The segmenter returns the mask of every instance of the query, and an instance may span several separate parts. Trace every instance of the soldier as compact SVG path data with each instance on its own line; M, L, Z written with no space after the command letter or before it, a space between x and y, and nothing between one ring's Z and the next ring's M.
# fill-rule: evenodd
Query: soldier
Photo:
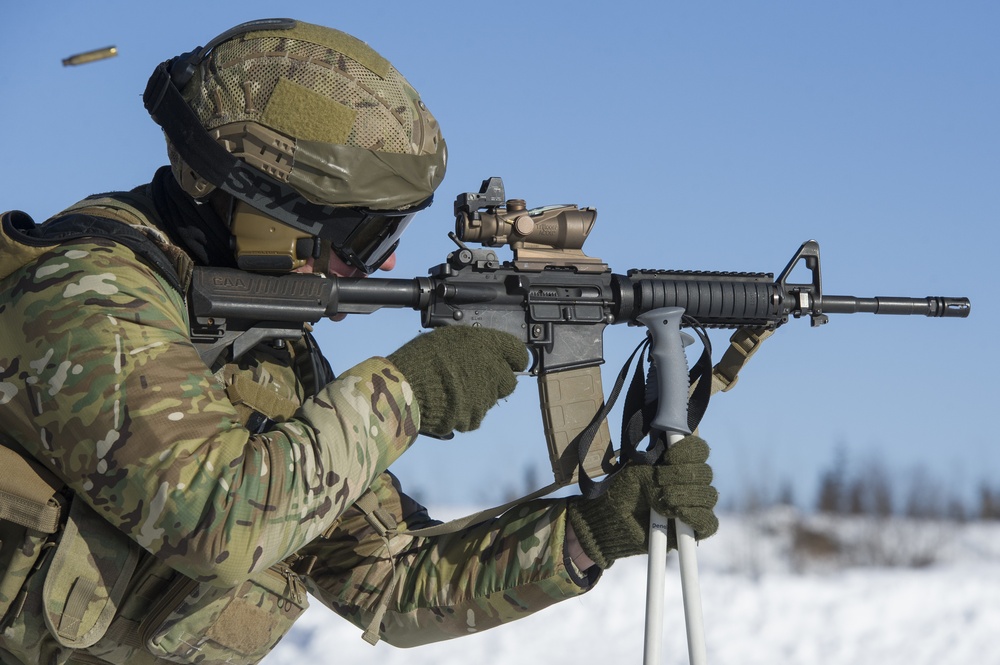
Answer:
M8 473L0 487L0 659L4 663L258 663L306 608L308 593L364 630L366 638L408 647L496 626L587 591L617 558L645 552L648 508L687 520L703 538L717 529L706 444L694 436L673 447L663 465L626 468L599 499L541 499L457 532L431 535L399 533L436 524L401 488L387 468L423 433L439 436L477 428L491 405L512 391L529 358L522 343L505 333L457 326L424 333L398 350L334 375L308 333L294 343L261 343L238 358L208 369L190 342L185 295L193 264L275 273L293 271L355 276L393 267L398 240L414 213L427 206L445 171L446 147L436 121L397 69L364 43L337 30L282 19L250 22L158 67L146 88L145 105L166 133L170 163L136 190L91 196L36 227L24 213L5 214L0 242L0 446Z

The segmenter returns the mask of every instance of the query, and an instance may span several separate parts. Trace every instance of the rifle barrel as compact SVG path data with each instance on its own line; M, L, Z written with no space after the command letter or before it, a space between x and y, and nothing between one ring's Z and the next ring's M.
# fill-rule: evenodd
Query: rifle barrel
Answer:
M907 297L884 297L860 298L849 296L822 295L821 306L823 313L833 314L866 313L894 315L923 315L931 317L965 318L969 316L971 309L971 304L968 298L940 297L911 298Z

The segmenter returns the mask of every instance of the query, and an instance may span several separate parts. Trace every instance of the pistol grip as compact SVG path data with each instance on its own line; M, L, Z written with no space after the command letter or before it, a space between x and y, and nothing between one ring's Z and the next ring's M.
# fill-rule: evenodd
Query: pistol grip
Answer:
M538 387L545 435L555 481L561 485L567 485L578 480L579 452L574 442L581 431L587 427L604 404L604 398L599 364L587 367L539 374ZM594 477L606 474L610 469L612 446L606 418L600 425L590 446L584 464L584 469L589 476Z
M636 318L647 328L652 339L650 355L656 368L658 399L657 411L652 422L653 427L669 434L690 434L688 415L689 377L684 347L694 341L691 337L679 330L684 310L676 307L665 307L643 313Z

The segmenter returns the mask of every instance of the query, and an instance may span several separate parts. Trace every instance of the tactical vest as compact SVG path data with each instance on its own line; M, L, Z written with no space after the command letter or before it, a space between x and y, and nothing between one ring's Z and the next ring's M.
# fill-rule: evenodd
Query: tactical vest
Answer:
M55 642L44 654L47 661L78 663L255 663L266 655L308 606L305 589L294 569L294 557L250 578L237 588L225 589L198 582L168 569L78 499L48 470L0 433L0 558L0 646L17 653L15 641L50 639ZM43 227L36 227L28 214L14 211L0 217L0 281L56 245L72 238L107 237L130 247L139 259L153 268L182 294L190 280L191 259L168 241L149 221L155 213L150 201L136 192L91 197L59 214ZM229 364L217 373L246 427L255 433L267 429L271 423L288 419L298 409L301 397L312 394L334 377L308 334L287 351L295 364L288 369L308 381L302 396L280 391L265 377Z

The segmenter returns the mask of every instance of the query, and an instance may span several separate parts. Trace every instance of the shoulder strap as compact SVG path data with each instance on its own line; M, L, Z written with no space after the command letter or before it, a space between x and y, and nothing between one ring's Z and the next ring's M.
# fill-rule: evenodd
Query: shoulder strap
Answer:
M39 227L39 231L47 237L60 241L89 236L107 237L127 246L142 260L152 267L174 288L181 293L185 293L189 287L194 263L187 254L171 243L157 227L159 217L150 199L136 190L128 192L116 192L91 196L65 209Z
M156 225L159 217L149 199L136 192L114 192L90 196L68 207L53 217L60 217L74 213L92 215L105 218L113 219L129 226L145 226Z
M36 228L35 221L26 213L16 210L3 213L0 217L0 280L5 278L20 268L33 262L55 244L54 242L40 242L31 235L31 231Z
M112 218L97 215L82 211L78 211L67 215L54 218L41 225L38 230L39 236L47 239L54 244L71 240L92 237L105 238L126 246L134 252L138 258L151 267L167 281L169 285L180 293L185 293L184 284L175 264L149 236L141 227L132 226Z

